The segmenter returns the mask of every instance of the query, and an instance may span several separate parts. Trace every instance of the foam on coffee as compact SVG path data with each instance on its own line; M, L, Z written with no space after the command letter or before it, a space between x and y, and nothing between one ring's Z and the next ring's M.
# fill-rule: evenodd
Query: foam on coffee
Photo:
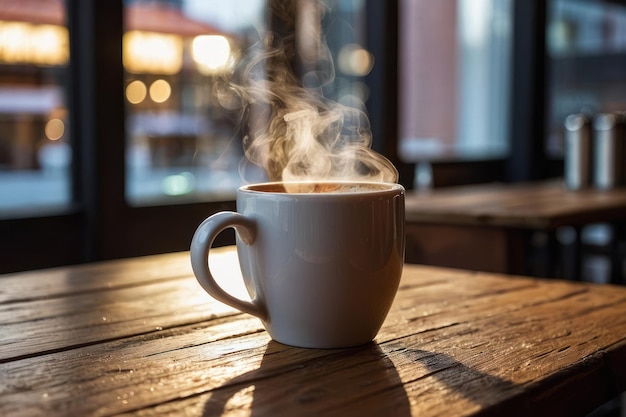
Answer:
M282 183L279 182L275 183L270 183L253 185L246 187L248 190L261 192L282 193L305 194L312 193L358 193L380 191L389 189L389 185L382 183L362 183L340 182L286 182Z

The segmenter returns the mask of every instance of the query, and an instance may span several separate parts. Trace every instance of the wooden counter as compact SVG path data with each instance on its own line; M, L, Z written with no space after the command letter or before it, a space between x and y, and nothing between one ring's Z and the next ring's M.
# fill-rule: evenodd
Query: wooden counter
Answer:
M353 349L313 350L294 348L270 341L259 320L231 309L207 296L192 276L187 252L0 276L0 416L12 416L229 416L581 416L626 390L626 288L534 279L412 265L406 266L395 304L374 343ZM210 258L217 276L236 294L243 294L234 249L225 247Z
M576 191L567 190L560 179L541 182L511 184L495 183L437 189L423 192L408 192L406 199L407 241L407 258L408 262L517 274L565 277L577 280L581 278L582 260L580 235L583 226L600 223L612 224L623 236L623 225L626 220L626 188L603 191L591 189ZM572 263L569 271L564 272L563 257L556 238L557 228L570 226L576 238L569 253ZM624 255L617 252L616 245L611 256L613 283L623 282ZM532 251L538 237L543 239L544 256L540 258Z

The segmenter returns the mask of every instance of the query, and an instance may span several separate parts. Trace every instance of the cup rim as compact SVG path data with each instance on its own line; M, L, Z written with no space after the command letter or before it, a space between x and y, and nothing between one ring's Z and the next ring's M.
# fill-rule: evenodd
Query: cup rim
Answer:
M332 180L310 181L304 180L302 181L276 181L253 183L244 185L238 188L238 192L244 193L268 195L269 194L292 195L306 196L307 195L344 195L348 194L353 195L376 194L390 192L405 191L405 189L401 184L397 183L375 181L359 180ZM353 190L349 192L321 191L319 190L314 192L306 191L287 192L284 188L284 184L297 185L310 185L314 184L325 185L333 185L342 186L349 185L371 187L371 189L365 189Z

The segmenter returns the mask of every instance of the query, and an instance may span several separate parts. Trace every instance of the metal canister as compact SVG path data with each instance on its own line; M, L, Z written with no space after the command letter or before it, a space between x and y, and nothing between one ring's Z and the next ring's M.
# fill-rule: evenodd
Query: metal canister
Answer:
M617 149L618 130L617 121L615 115L608 113L603 113L595 116L593 122L594 154L593 184L596 188L604 190L613 188L617 185L618 177L616 155Z
M564 165L564 180L567 188L573 190L578 190L590 186L591 181L591 148L590 125L589 119L581 114L571 114L566 119L564 124L565 130Z

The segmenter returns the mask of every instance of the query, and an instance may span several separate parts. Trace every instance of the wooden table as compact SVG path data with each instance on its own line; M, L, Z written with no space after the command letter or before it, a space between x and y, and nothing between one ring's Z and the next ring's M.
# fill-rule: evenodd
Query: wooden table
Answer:
M270 341L259 320L218 303L205 294L192 276L187 252L0 276L0 415L5 416L250 416L580 416L626 390L626 287L542 280L422 266L406 265L396 302L375 342L354 349L316 350L293 348ZM236 295L242 293L235 253L232 247L221 249L209 260L215 271Z
M568 191L560 179L544 182L509 184L496 183L445 188L421 192L408 192L406 204L407 230L407 260L411 262L515 274L529 274L541 276L564 276L578 280L582 269L581 242L580 235L583 226L598 223L610 223L623 234L623 223L626 219L626 188L603 191L591 189L580 191ZM558 244L555 231L563 226L570 226L577 236L570 250L574 265L565 274L563 265L558 263ZM613 282L621 282L624 257L618 251L618 247L614 244L611 256ZM537 237L536 232L545 233L545 258L533 258L532 239Z

